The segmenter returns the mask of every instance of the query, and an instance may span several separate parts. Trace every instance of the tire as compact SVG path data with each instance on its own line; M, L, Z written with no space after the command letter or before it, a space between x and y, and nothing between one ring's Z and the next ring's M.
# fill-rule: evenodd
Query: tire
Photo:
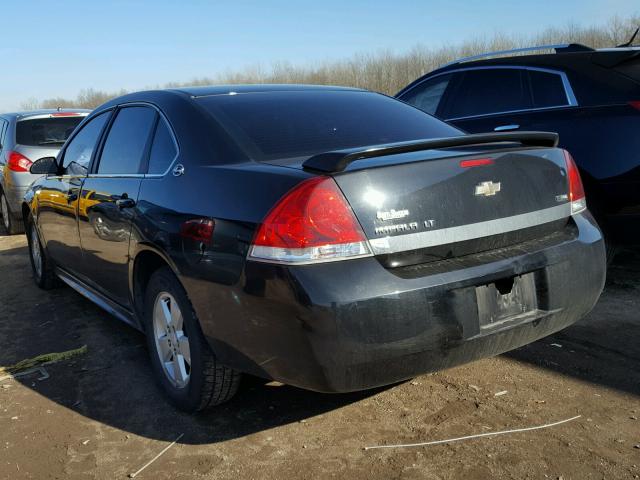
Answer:
M144 324L152 367L156 381L176 407L187 412L201 411L225 402L232 398L238 390L241 377L240 373L219 363L204 337L198 320L184 289L178 279L168 267L161 267L151 277L145 293Z
M51 261L47 258L46 251L42 246L37 231L35 224L30 217L28 224L28 231L27 238L28 240L29 254L33 277L35 282L38 287L44 290L49 290L59 285L59 281L53 267Z
M12 212L10 211L6 197L3 191L0 194L0 214L2 217L3 224L8 234L11 235L19 234L24 232L24 226L20 222L16 222L12 216Z

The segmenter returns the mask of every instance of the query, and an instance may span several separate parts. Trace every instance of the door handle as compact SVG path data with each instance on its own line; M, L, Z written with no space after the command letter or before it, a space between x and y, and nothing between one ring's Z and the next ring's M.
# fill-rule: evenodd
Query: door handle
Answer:
M516 124L511 124L507 125L504 125L495 127L493 130L497 132L506 131L516 130L520 128L520 125Z
M134 207L136 203L133 199L125 197L126 198L121 198L116 200L115 203L117 207L121 209L126 208L130 208Z

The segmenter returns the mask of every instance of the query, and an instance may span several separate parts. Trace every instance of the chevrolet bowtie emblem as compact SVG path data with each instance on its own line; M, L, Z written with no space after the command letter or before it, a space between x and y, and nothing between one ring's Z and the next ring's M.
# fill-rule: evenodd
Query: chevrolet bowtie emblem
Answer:
M475 187L475 196L494 196L496 193L501 191L501 182L484 181L486 182L482 182Z

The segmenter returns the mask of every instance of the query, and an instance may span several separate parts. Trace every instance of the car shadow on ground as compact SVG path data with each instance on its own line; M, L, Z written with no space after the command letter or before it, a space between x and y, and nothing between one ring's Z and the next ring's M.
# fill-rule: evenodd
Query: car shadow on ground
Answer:
M33 285L25 240L9 237L10 247L0 248L0 279L10 279L0 289L0 365L5 365L46 352L59 352L87 345L88 354L45 367L50 376L47 380L37 380L37 375L20 378L20 383L45 397L85 417L136 435L159 440L172 441L183 432L182 444L208 444L237 438L290 423L306 421L369 397L386 389L339 395L319 394L246 376L238 394L231 402L199 415L181 413L167 403L153 381L143 335L118 321L69 288L64 287L44 292ZM640 256L635 253L622 255L612 268L603 299L589 317L564 331L508 354L510 358L635 394L639 394L640 322L638 318L638 285L640 281Z
M510 358L580 379L586 382L592 382L636 395L640 395L640 250L624 250L618 254L608 269L605 289L599 301L590 314L570 327L544 339L506 354Z
M0 364L5 366L44 353L68 351L87 344L87 354L44 367L50 378L38 381L39 373L15 379L20 383L47 398L88 418L133 434L154 439L172 441L181 433L186 433L180 443L198 444L213 443L245 436L286 424L305 421L366 398L384 389L337 395L315 393L250 376L244 376L239 392L231 402L197 415L182 413L169 404L154 383L143 334L118 321L69 288L62 287L47 291L39 290L32 281L27 248L16 236L8 238L19 247L0 249L0 279L8 279L0 289Z

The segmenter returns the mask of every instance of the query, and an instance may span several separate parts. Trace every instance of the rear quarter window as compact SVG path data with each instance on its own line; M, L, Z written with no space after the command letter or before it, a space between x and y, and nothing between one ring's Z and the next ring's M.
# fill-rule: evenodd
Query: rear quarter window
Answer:
M173 161L177 154L177 150L170 128L164 119L160 118L158 122L150 152L148 171L149 174L161 174L165 173Z
M545 108L559 106L565 106L569 104L562 78L559 74L555 73L533 70L528 70L530 82L533 103L535 108Z
M16 124L16 143L20 145L31 146L61 146L67 139L80 122L83 120L84 116L75 116L71 117L57 117L19 120Z

